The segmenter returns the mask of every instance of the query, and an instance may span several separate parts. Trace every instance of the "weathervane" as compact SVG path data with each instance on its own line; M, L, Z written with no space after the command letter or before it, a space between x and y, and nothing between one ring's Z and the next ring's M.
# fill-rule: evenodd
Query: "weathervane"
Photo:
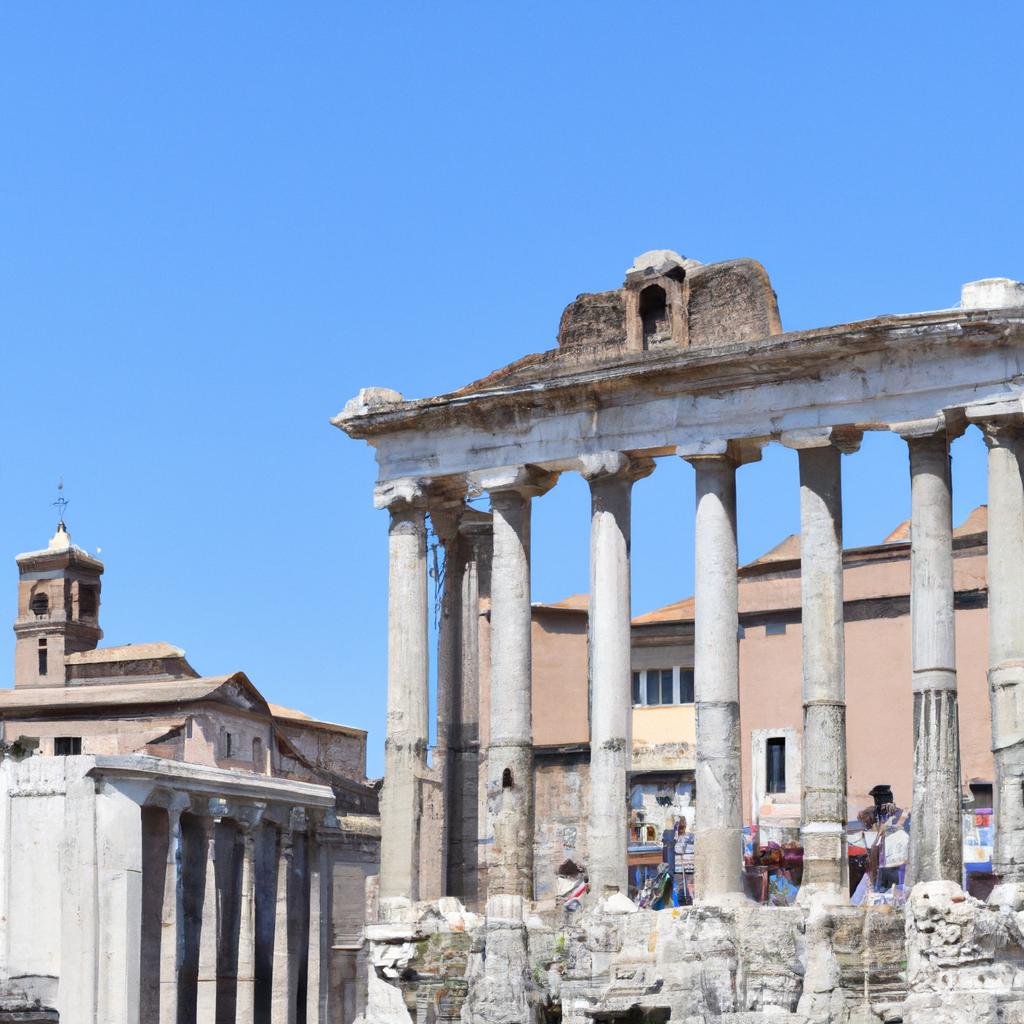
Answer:
M61 476L58 483L58 497L56 501L52 503L53 507L57 508L59 520L58 523L58 529L66 529L64 518L64 513L66 508L70 502L64 498L63 492L64 488L63 479Z

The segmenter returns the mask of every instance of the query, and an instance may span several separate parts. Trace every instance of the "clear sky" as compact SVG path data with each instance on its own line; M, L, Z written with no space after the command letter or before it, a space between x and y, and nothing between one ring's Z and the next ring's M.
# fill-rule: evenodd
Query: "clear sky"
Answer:
M244 669L268 699L370 730L370 774L381 771L385 697L386 515L372 510L373 452L327 422L362 385L392 386L411 398L447 391L553 342L561 310L578 292L617 287L635 254L664 246L705 262L748 255L768 267L788 330L956 304L962 282L992 275L1024 279L1020 45L1024 8L1016 4L897 4L588 2L6 4L0 12L0 438L0 554L9 568L0 595L0 665L12 665L16 552L43 546L53 529L56 479L64 475L73 540L104 558L103 619L107 643L174 641L205 674ZM675 459L635 487L634 611L646 611L692 592L693 472ZM586 589L589 514L586 486L569 476L535 505L534 599L553 600ZM876 542L909 512L906 455L898 439L874 434L845 465L847 543ZM798 527L796 456L773 446L763 462L740 471L740 557L750 559ZM955 445L956 518L985 500L984 450L974 433Z

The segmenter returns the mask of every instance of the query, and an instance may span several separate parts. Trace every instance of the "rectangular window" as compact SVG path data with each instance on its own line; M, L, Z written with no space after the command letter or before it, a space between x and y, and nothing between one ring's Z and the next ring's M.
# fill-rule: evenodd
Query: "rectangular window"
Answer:
M673 673L672 669L657 670L661 680L661 695L660 703L664 705L674 703L673 684Z
M658 671L648 669L645 674L646 676L646 697L645 704L649 706L659 705L660 701L660 677Z
M632 701L633 705L642 705L641 694L641 672L632 672Z
M230 758L233 753L233 738L231 732L225 732L225 756Z
M786 631L786 624L782 622L768 622L765 627L765 632L766 636L772 636L785 635Z
M694 674L693 670L685 669L680 669L680 698L679 702L682 704L692 704L694 701Z
M786 738L774 737L766 740L766 794L784 793L786 789L786 772L785 768L786 752Z
M44 638L38 641L38 673L41 677L47 675L48 669L48 659L47 642Z
M56 737L54 741L54 752L55 756L71 756L80 755L82 751L82 741L81 737Z

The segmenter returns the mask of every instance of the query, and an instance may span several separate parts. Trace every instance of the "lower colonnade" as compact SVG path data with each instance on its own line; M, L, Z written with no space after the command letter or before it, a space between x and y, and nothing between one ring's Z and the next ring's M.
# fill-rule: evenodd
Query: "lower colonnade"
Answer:
M842 570L841 458L858 449L864 428L855 425L787 430L771 437L726 439L675 448L695 468L695 635L696 783L702 809L695 827L696 890L701 901L743 892L739 717L736 470L774 440L797 451L800 471L804 734L801 832L805 862L803 897L822 892L842 901L847 885L846 842L847 801ZM589 481L592 497L590 603L591 784L588 814L589 877L594 893L625 891L627 874L630 632L630 492L633 481L651 472L662 452L606 451L548 464L526 464L467 474L466 490L490 497L494 540L487 551L491 580L490 728L486 756L487 895L513 894L531 899L533 842L530 626L530 518L532 502L554 486L560 472L577 471ZM1024 423L1018 402L964 408L930 418L886 425L907 442L911 510L912 687L914 696L914 787L908 882L962 879L961 808L954 617L950 442L973 422L982 429L988 449L990 678L996 772L996 869L1005 881L1024 881L1024 766L1018 749L1020 684L1024 679L1024 487L1021 474ZM421 814L417 781L431 772L426 763L428 718L427 517L445 526L437 532L446 552L445 621L465 623L478 613L461 605L478 597L464 585L482 557L480 517L446 481L408 478L379 484L375 502L391 514L387 762L382 808L381 899L422 898L417 871ZM480 667L466 661L466 629L441 627L439 659L440 742L446 765L446 857L467 845L456 811L467 773L476 771L476 751L459 729L469 680ZM441 870L450 895L461 896L466 873L449 863Z

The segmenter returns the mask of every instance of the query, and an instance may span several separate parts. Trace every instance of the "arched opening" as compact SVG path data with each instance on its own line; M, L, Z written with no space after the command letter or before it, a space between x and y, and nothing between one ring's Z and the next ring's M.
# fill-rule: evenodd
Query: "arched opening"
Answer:
M502 776L502 789L509 789L513 788L513 776L510 768L504 768Z
M43 617L47 615L49 611L49 599L46 592L41 591L32 595L30 602L30 611L37 617Z
M642 325L643 343L645 349L666 343L671 341L671 321L665 289L658 285L650 285L641 292L639 298L639 313Z

